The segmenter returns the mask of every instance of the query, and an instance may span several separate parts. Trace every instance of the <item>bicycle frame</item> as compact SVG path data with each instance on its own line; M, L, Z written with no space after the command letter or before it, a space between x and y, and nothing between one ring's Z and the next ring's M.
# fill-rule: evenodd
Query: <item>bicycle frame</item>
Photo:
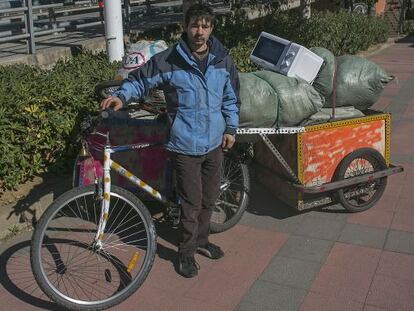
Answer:
M105 134L96 132L96 134L106 137L106 143L104 147L103 170L103 189L101 213L97 233L95 237L95 243L98 248L102 248L102 242L106 225L108 219L110 202L111 184L110 172L112 168L114 170L137 186L139 188L145 191L160 202L164 204L172 203L162 194L116 162L111 159L111 154L113 153L137 149L142 149L158 145L158 143L142 143L127 145L115 146L111 146L109 142L109 133Z

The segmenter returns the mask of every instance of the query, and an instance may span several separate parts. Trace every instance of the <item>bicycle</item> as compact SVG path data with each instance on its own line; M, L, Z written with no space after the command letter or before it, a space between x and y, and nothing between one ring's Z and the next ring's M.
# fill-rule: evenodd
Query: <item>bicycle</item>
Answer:
M31 244L31 265L36 281L45 294L60 306L72 310L102 310L113 306L125 300L141 286L151 270L156 252L156 232L153 220L149 210L139 198L128 191L112 184L110 173L113 169L166 207L168 217L176 224L179 218L179 200L158 191L110 158L112 154L128 150L150 148L160 144L147 142L128 145L111 146L109 134L90 130L96 126L96 119L90 119L83 127L83 135L97 135L105 139L103 163L104 170L103 181L96 180L95 184L72 189L62 195L48 207L36 225ZM249 178L246 164L242 161L243 155L239 150L226 155L220 190L221 194L212 217L212 231L219 232L229 229L239 221L248 204Z

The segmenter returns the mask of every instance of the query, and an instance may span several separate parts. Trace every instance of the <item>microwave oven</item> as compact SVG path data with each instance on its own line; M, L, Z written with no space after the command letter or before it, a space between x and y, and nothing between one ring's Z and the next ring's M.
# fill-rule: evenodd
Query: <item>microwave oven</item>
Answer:
M300 45L266 32L262 32L259 37L252 52L251 51L250 59L256 64L268 70L274 71L289 77L301 78L309 83L312 83L319 71L323 63L323 58L320 57L306 48Z

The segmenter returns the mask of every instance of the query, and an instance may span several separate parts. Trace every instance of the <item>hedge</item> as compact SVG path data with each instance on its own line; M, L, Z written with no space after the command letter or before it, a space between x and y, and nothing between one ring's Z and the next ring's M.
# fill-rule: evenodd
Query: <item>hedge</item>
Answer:
M84 116L97 108L97 99L94 93L94 85L99 81L112 78L118 64L109 64L105 54L94 55L88 51L71 59L59 61L52 70L48 71L26 65L0 66L0 82L2 86L0 90L0 157L0 188L5 189L14 187L53 164L56 169L69 164L78 150L77 137L78 121Z
M78 134L78 125L82 117L98 109L98 99L94 93L94 86L97 82L112 78L120 64L108 62L105 54L94 55L90 52L83 52L74 58L60 61L49 71L23 65L19 65L0 67L0 104L0 186L0 190L13 188L44 170L69 170L79 149ZM230 52L239 70L243 72L257 69L249 60L249 54L260 31L264 30L292 40L306 46L321 46L329 49L336 54L353 53L367 48L371 45L386 40L388 31L383 21L375 18L369 18L344 12L336 13L325 13L313 12L312 18L304 23L295 13L275 13L267 17L248 22L242 14L237 14L220 21L214 32L227 47L231 48Z

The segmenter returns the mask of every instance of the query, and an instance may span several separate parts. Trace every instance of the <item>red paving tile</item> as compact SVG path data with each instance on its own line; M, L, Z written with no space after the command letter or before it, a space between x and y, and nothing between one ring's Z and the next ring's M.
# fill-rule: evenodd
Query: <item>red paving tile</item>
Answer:
M240 241L233 244L231 248L227 252L225 258L214 264L208 274L205 278L200 278L200 281L185 294L186 297L198 297L205 302L214 301L218 305L228 308L234 308L247 290L263 271L280 248L287 239L288 235L286 234L251 228Z
M172 305L171 306L169 310L190 311L231 311L234 309L232 308L227 308L220 305L215 304L215 301L213 300L207 303L204 301L186 298L181 298Z
M189 298L192 297L197 297L205 303L208 303L214 301L214 303L227 309L235 308L245 293L257 278L246 277L246 275L240 271L238 274L233 271L229 273L224 273L223 271L212 269L205 278L200 278L198 282L186 293L185 297Z
M414 197L410 197L412 198L400 198L397 203L395 211L398 213L399 212L410 212L408 213L414 212Z
M389 106L390 102L390 98L381 97L372 107L373 109L380 110L380 111L385 109L385 108Z
M393 96L397 95L400 91L401 89L401 85L397 86L388 86L384 88L382 95L385 96Z
M378 209L375 206L370 209L366 211L352 214L347 219L347 223L352 223L371 226L381 228L389 228L393 219L394 213L391 211L382 210Z
M381 308L373 306L367 305L365 305L363 311L386 311L386 309Z
M373 276L372 273L367 273L359 271L355 272L350 269L327 265L324 265L316 277L311 287L311 291L330 296L338 297L339 299L348 300L359 302L364 302L366 298ZM349 258L350 261L354 261L354 258Z
M214 264L213 269L220 270L224 272L235 271L238 273L242 270L244 274L248 274L257 278L270 261L272 257L280 248L284 244L288 237L288 235L283 233L279 233L276 235L271 235L266 231L256 229L252 228L247 234L246 238L235 243L223 259ZM251 265L254 259L255 265Z
M405 280L393 278L381 275L376 275L371 286L366 302L367 304L380 307L392 311L412 311L414 304L414 282L409 280Z
M326 295L310 292L305 298L300 307L298 311L363 311L364 303L357 302L350 300L338 299L338 297L332 296L324 296Z
M265 268L275 254L287 239L287 234L280 234L273 231L268 231L253 229L246 226L239 225L224 234L212 235L211 240L221 246L227 255L222 259L214 262L196 254L196 259L200 264L201 268L198 277L191 279L183 278L176 273L171 262L157 257L153 268L143 286L129 299L115 309L120 310L138 310L140 307L147 311L158 310L191 310L230 311L238 304L244 294ZM255 254L258 250L258 245L266 245L260 254ZM163 240L159 239L159 244L168 245ZM254 254L254 262L252 259Z
M381 198L375 205L373 208L377 211L387 211L391 212L395 211L395 210L397 206L399 194L401 191L401 187L395 187L395 188L390 185L387 184L385 191Z
M414 100L412 100L409 104L406 110L405 111L404 115L406 118L410 118L414 117Z
M391 225L391 229L410 232L414 232L414 210L408 210L410 211L405 211L397 212L395 215Z
M414 282L414 255L402 254L400 253L384 251L381 255L381 258L378 266L377 273L383 275L390 277L410 280Z
M339 268L346 269L356 274L359 272L367 273L373 275L376 269L380 259L381 250L377 249L336 242L326 260L325 265L333 266Z
M402 185L401 193L400 194L400 198L411 198L413 194L414 185L414 181L412 181L408 179L407 178L405 183L403 187Z

